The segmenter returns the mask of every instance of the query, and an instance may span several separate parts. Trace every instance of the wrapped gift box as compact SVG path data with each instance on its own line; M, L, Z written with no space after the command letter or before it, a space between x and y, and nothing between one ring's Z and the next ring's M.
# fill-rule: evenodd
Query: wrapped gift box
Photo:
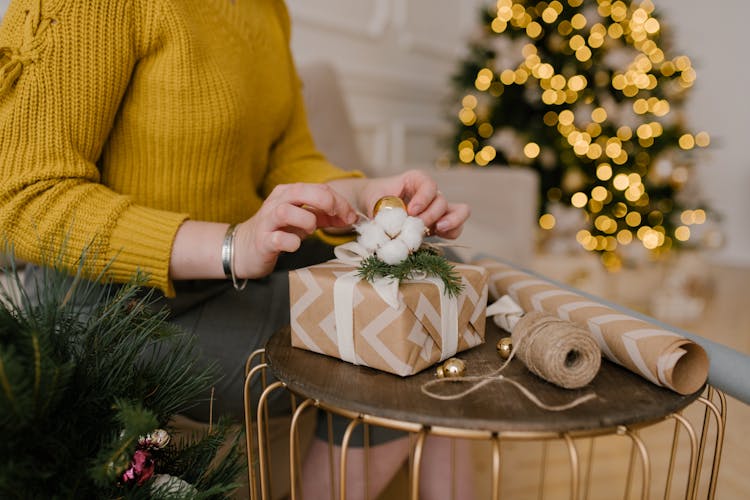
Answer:
M461 277L463 289L460 295L452 299L442 292L442 282L433 278L405 280L398 285L397 302L388 303L370 283L357 277L355 267L336 260L296 270L290 272L290 313L292 346L336 357L352 363L364 365L403 376L412 375L456 353L483 343L485 334L485 314L488 290L486 270L479 266L455 264L455 270Z

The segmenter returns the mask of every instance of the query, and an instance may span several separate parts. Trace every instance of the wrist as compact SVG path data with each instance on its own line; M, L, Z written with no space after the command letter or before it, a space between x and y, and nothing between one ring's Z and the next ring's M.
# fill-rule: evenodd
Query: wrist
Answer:
M227 228L222 242L221 253L221 258L222 268L226 278L231 280L233 285L236 290L243 290L247 283L247 279L239 280L237 276L237 272L235 264L235 252L237 232L237 224L229 224Z

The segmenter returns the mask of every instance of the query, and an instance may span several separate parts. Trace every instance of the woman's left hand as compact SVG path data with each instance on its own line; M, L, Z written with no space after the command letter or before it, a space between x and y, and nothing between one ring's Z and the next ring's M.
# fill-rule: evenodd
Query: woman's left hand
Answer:
M359 194L359 205L366 208L367 215L372 217L372 210L377 200L386 195L393 195L401 197L407 205L408 215L420 217L424 222L426 227L430 229L430 234L450 239L455 239L460 235L464 224L470 215L470 207L464 203L449 203L438 188L437 183L425 172L418 170L410 170L401 174L388 177L368 179Z

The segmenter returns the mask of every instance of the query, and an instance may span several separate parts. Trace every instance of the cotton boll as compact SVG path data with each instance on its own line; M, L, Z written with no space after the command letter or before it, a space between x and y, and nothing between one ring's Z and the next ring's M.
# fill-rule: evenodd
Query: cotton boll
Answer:
M392 208L390 209L383 209L378 212L374 219L375 223L383 229L387 235L393 238L398 235L407 216L407 214L405 210L398 208Z
M369 251L374 251L383 244L387 243L390 239L383 229L383 228L371 221L369 222L365 222L357 226L357 232L359 233L358 242Z
M407 258L409 254L409 249L405 243L399 239L389 241L377 249L376 254L384 263L392 265L399 264Z
M399 235L398 239L404 242L410 251L415 251L419 249L423 241L425 225L421 218L408 216L402 226L400 235Z

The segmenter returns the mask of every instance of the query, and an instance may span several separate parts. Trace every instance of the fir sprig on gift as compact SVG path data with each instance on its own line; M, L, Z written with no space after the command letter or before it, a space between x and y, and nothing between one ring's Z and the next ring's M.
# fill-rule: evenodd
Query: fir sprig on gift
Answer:
M387 264L376 255L372 255L362 260L358 272L358 276L372 283L377 277L390 277L399 281L412 278L420 273L441 279L445 287L445 293L451 297L457 297L463 289L463 284L460 276L455 270L454 266L434 249L430 247L425 246L410 254L405 260L397 264Z
M169 431L170 418L209 396L210 387L218 380L216 368L202 366L194 339L173 326L150 294L144 292L137 282L119 286L103 286L81 278L87 274L83 259L76 278L48 269L35 276L36 294L27 293L16 270L0 270L6 279L0 282L0 498L220 498L230 494L244 465L237 443L227 439L228 426L220 423L207 434L172 443L162 451L152 453L156 468L128 483L122 475L132 465L140 436L158 427ZM190 491L184 494L171 491L173 483L185 484ZM224 459L217 457L218 447L226 442L229 451ZM158 485L158 475L171 481L165 486ZM103 272L94 281L104 280Z

